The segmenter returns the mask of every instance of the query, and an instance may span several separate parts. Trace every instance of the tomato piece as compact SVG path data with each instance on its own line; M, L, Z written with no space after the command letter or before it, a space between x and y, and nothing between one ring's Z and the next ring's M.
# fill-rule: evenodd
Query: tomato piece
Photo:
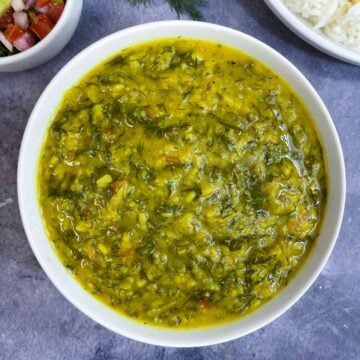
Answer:
M31 17L32 23L29 28L39 39L43 39L52 30L54 26L54 24L46 14L34 15L36 14L32 14L30 15Z
M36 0L35 5L39 7L41 7L45 6L49 4L50 0Z
M9 9L4 15L0 17L0 29L5 29L7 28L9 24L13 24L14 23L13 14L14 13L13 9Z
M179 158L172 156L165 156L166 163L167 162L171 164L179 164L180 162Z
M133 257L135 254L136 253L132 250L124 250L118 253L119 258L120 257Z
M8 41L12 43L24 33L22 29L16 25L10 24L7 28L5 32L5 37L6 37Z
M57 23L62 14L64 7L64 5L52 4L51 2L48 7L48 11L47 14L51 20L55 23Z
M212 307L210 302L208 300L202 299L204 300L199 300L199 303L202 308L209 309Z

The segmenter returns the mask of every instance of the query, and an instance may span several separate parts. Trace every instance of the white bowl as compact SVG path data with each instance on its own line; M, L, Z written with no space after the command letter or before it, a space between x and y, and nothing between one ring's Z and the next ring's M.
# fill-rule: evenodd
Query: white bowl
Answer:
M123 30L106 37L90 46L75 57L52 80L39 99L31 115L23 138L18 168L18 195L21 214L26 233L34 253L45 272L64 296L79 309L97 322L119 334L147 343L165 346L190 347L216 344L240 337L256 330L277 318L301 297L315 280L324 266L334 246L342 220L345 200L345 170L342 150L337 133L329 113L314 89L301 73L285 58L267 45L247 35L231 29L213 24L185 21L166 21L146 24ZM319 238L311 255L297 275L279 295L258 310L235 322L212 328L191 330L173 330L147 326L120 315L98 301L81 287L60 262L45 232L38 201L36 183L38 158L48 126L65 91L96 65L122 49L136 43L164 37L182 36L209 40L222 43L240 49L265 63L289 82L296 92L300 94L315 120L322 139L325 152L328 159L329 184L328 189L328 206ZM315 313L317 309L307 309Z
M305 41L319 50L329 55L346 62L357 65L360 65L360 53L334 41L321 31L313 28L311 24L288 9L281 0L264 0L267 5L280 20L292 31Z
M12 55L0 58L0 72L15 72L30 69L45 63L61 51L72 37L79 22L82 9L83 0L67 0L62 14L58 22L48 35L31 48L25 51Z

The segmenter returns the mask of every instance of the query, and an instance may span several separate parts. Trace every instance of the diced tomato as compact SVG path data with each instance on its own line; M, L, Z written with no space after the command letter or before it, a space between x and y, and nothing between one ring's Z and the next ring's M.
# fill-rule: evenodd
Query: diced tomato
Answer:
M51 2L48 7L48 11L47 14L51 20L55 23L57 23L62 14L64 7L64 5L52 4Z
M179 164L180 162L179 158L172 156L165 156L166 163L167 162L171 164Z
M50 0L36 0L35 5L39 7L41 7L45 6L49 4Z
M204 299L205 300L200 300L199 302L200 306L204 308L209 309L211 308L211 305L209 301Z
M51 31L54 26L54 24L46 14L34 15L36 14L32 14L30 15L31 17L32 23L29 28L39 39L43 39Z
M119 258L120 257L131 257L135 255L135 252L132 250L124 250L118 253Z
M16 25L10 24L7 28L5 32L5 35L8 41L12 43L24 33L22 29Z
M13 24L14 23L13 14L14 11L11 9L9 9L4 15L0 17L0 29L5 29L7 28L9 24Z

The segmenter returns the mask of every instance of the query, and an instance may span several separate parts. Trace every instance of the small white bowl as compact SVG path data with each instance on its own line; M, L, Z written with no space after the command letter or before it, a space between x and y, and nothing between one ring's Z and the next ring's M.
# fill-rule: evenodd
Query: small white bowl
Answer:
M256 330L274 320L295 303L307 290L315 280L324 266L335 244L342 220L345 200L345 172L343 154L337 133L327 109L314 89L306 79L287 59L265 44L243 33L221 26L205 23L186 21L166 21L146 24L123 30L106 37L85 49L67 64L63 68L48 85L39 99L31 115L22 141L18 169L18 196L21 214L26 233L34 253L45 272L62 294L79 309L97 322L119 334L147 343L165 346L188 347L211 345L238 338ZM302 98L315 120L320 134L328 161L328 204L320 235L310 256L296 276L280 294L256 311L237 321L216 327L192 330L174 330L148 326L121 315L104 305L83 289L64 267L55 253L54 249L45 232L38 201L36 184L38 160L44 138L55 111L65 91L96 65L125 48L137 43L165 37L183 37L203 39L226 44L246 52L266 64L288 81L288 82ZM307 309L315 313L317 309Z
M58 22L48 35L28 50L12 55L0 58L0 72L15 72L30 69L45 63L61 51L72 37L79 22L83 4L83 0L66 0L65 6L62 14Z
M281 0L264 0L267 5L280 20L292 31L305 41L319 50L329 55L346 62L360 66L360 53L334 41L321 31L313 28L311 24L288 9Z

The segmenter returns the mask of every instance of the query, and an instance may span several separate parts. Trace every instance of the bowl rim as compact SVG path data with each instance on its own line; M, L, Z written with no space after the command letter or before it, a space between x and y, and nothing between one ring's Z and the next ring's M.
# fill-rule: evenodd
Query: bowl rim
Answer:
M21 217L27 237L33 252L44 271L58 290L78 309L96 322L113 331L129 338L153 345L179 347L193 347L213 345L235 339L248 334L270 323L294 305L315 281L325 265L332 251L339 233L344 211L346 187L344 158L340 142L335 126L329 113L318 94L302 73L289 61L285 57L269 46L251 36L241 32L224 26L201 22L177 20L146 23L121 30L105 37L88 46L66 64L51 81L45 89L34 107L25 130L21 145L17 172L18 199ZM49 265L41 247L35 240L33 225L30 216L32 210L40 212L39 204L32 204L33 208L27 203L27 190L28 176L26 172L28 151L32 145L31 140L32 132L38 131L35 123L38 114L46 102L48 95L65 74L79 62L90 54L119 37L123 38L139 32L143 34L152 29L162 29L165 35L170 27L177 29L180 33L183 29L200 30L207 32L221 32L255 44L268 52L273 57L287 66L294 75L300 79L324 116L336 151L337 170L340 172L337 179L338 185L336 219L332 225L334 229L329 244L322 250L321 261L316 263L315 268L311 273L305 274L306 263L297 272L305 273L304 285L296 288L294 284L299 275L294 278L285 289L291 289L292 295L279 306L275 300L280 297L283 291L257 310L235 322L210 328L205 328L190 330L176 330L150 327L150 333L155 331L156 335L148 335L135 331L131 328L120 328L110 321L103 319L89 304L85 304L79 296L69 292L68 288ZM244 319L261 312L259 320L254 320L247 328L240 331L238 323L244 323ZM139 330L145 326L139 322L127 319L129 327L134 321ZM107 307L86 292L86 297L91 297L98 306ZM191 38L212 41L211 39L196 35ZM153 39L176 37L176 35L168 36L153 36ZM185 340L180 335L173 335L176 334L193 334ZM198 339L196 335L200 333L210 335ZM46 123L46 129L53 118L50 115ZM77 83L83 74L75 78L72 84ZM56 263L63 267L55 253ZM71 282L71 275L67 273L66 279ZM120 45L117 51L121 51L125 47ZM221 332L227 327L232 328L228 331ZM80 291L81 285L77 283L77 290ZM309 257L314 257L314 248ZM270 313L265 312L264 308L270 309ZM102 55L102 61L109 57ZM41 232L46 234L43 226ZM270 68L273 67L261 60ZM170 334L175 337L166 338ZM291 81L286 79L291 86ZM141 40L133 43L141 43ZM46 241L50 242L45 235ZM122 318L126 316L117 315ZM189 38L192 36L183 36Z
M57 36L61 36L61 31L65 24L66 25L67 21L72 15L73 10L77 1L84 1L82 0L66 0L64 8L59 20L54 27L47 36L42 39L32 47L24 51L11 55L3 57L0 57L0 66L3 66L11 64L15 62L20 62L25 60L33 56L42 51L50 44L55 40Z
M319 30L313 29L309 23L298 15L293 13L281 0L264 0L267 5L271 10L281 21L285 25L293 32L302 39L312 46L316 48L320 51L339 60L355 65L360 66L360 53L352 49L333 40Z

